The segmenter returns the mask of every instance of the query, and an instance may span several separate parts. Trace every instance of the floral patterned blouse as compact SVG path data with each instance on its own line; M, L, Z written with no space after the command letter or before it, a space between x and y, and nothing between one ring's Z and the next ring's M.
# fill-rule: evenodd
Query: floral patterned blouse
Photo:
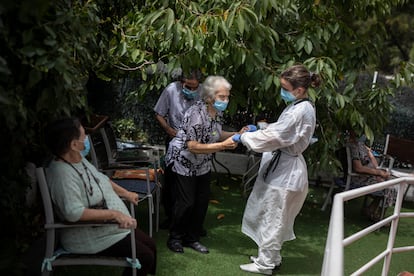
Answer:
M211 164L212 154L195 154L190 152L187 147L187 141L196 141L203 144L214 143L218 141L221 135L222 129L222 112L218 112L216 118L211 118L207 110L207 104L203 101L198 101L188 109L185 114L181 125L175 138L171 141L165 159L167 167L172 164L172 170L178 174L185 176L199 176L208 173L211 169Z
M365 166L372 168L375 168L370 159L368 149L365 144L361 142L356 142L358 143L350 143L349 145L351 152L351 159L354 160L360 160L362 165ZM364 175L360 174L362 175L354 176L352 178L352 182L357 186L364 186L376 183L381 181L382 180L378 180L376 176L370 175Z

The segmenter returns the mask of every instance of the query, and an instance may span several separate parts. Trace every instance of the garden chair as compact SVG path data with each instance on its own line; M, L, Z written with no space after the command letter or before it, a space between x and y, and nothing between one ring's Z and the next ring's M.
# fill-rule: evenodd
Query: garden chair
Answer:
M103 140L106 150L109 165L122 163L123 164L133 164L139 162L145 162L149 161L153 155L154 148L148 146L144 146L138 143L134 143L130 142L129 144L135 147L126 148L121 151L118 148L117 139L114 131L110 122L106 122L99 130L102 136Z
M352 172L352 161L350 148L347 146L336 151L336 155L341 164L342 168L342 175L340 176L333 177L331 184L322 207L321 210L324 211L328 205L332 203L332 199L334 190L346 191L350 189L351 187L354 188L351 184L352 176L356 176L359 174Z
M135 237L135 233L132 228L131 235L131 251L132 253L130 258L122 258L99 256L92 254L73 254L66 251L59 247L58 239L59 231L60 229L77 227L99 227L109 223L118 224L115 222L104 222L100 223L96 222L82 222L76 223L62 222L55 219L54 206L51 199L50 194L45 175L45 169L42 167L36 169L36 176L43 203L45 218L45 223L44 227L46 232L46 247L43 262L41 267L42 275L50 275L53 271L54 267L61 266L86 265L115 266L126 267L130 267L139 269L141 266L136 256ZM130 207L131 216L135 218L134 206L131 202ZM136 275L136 269L132 269L132 275Z
M153 226L155 221L155 231L158 231L159 227L160 191L161 188L159 178L161 172L158 166L158 161L154 158L150 156L148 158L140 159L141 158L131 159L125 163L112 160L112 164L108 159L110 155L107 151L109 147L105 145L105 139L102 131L97 131L88 135L91 147L90 152L90 159L92 160L92 164L99 170L107 175L118 185L128 190L139 194L139 203L147 199L148 205L148 214L149 230L148 235L153 236Z
M112 170L109 175L114 182L120 186L130 191L138 193L139 197L139 203L145 200L148 202L148 214L149 234L152 238L153 233L154 215L155 217L155 231L158 232L159 226L160 193L159 175L160 170L148 167L135 167L131 169L122 169Z

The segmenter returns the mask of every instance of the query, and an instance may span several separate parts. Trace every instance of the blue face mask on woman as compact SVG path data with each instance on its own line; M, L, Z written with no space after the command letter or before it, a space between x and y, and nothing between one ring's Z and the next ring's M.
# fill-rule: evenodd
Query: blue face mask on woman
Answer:
M190 100L195 98L198 92L196 91L198 90L194 91L193 91L185 87L182 88L182 93L184 94L185 98Z
M280 93L281 96L283 100L287 102L291 102L296 100L296 98L291 92L284 90L286 89L281 88Z
M90 150L90 142L87 136L86 137L84 141L84 150L83 150L80 152L83 157L87 156Z
M222 101L216 100L213 105L215 109L219 111L223 111L227 108L228 102L229 101Z

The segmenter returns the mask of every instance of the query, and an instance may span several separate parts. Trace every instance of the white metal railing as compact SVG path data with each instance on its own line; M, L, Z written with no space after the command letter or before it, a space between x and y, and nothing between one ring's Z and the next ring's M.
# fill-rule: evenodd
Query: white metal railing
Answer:
M392 254L401 252L414 251L414 246L409 246L394 248L394 243L400 217L405 217L414 218L414 212L407 212L401 213L401 207L403 200L404 192L409 185L414 185L414 176L402 177L359 188L339 193L335 195L332 209L322 268L322 276L344 276L344 247L371 233L389 223L391 223L387 245L386 249L350 275L361 275L379 261L383 260L382 276L388 275ZM370 226L348 237L344 238L344 202L369 194L375 191L382 190L394 186L398 187L398 191L393 214Z

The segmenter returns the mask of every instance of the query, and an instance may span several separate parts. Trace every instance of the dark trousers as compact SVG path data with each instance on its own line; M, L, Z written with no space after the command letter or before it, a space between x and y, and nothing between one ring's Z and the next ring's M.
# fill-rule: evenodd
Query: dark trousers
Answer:
M164 169L163 182L161 192L161 202L163 206L166 219L168 223L171 223L172 218L174 201L175 197L173 194L173 178L171 169L172 165L172 164L169 166L165 166ZM166 137L165 147L167 153L168 151L169 143L172 139L170 137Z
M172 163L170 166L166 166L164 169L164 179L161 191L161 199L165 214L167 221L170 223L172 219L173 209L173 208L175 197L173 193L173 180L172 169L171 171Z
M155 275L156 265L156 246L155 241L140 229L136 228L135 230L136 250L137 257L141 265L141 269L137 270L137 275L141 275L143 276L149 274ZM131 257L131 236L127 235L125 238L108 248L96 254L98 255L106 256L123 257ZM123 275L127 276L132 274L131 268L125 268Z
M183 176L173 172L174 180L174 187L173 185L175 200L173 218L170 230L170 240L180 240L185 243L199 241L200 235L207 211L209 201L211 173L209 173L199 176Z

